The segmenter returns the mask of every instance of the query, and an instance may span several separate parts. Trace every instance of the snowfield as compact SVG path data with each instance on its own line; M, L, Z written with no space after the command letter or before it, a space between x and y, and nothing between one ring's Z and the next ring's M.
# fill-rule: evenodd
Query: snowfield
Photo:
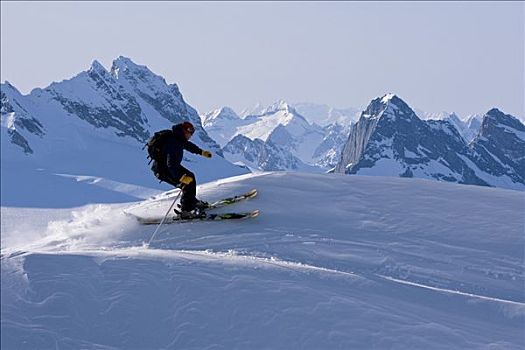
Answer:
M1 310L1 349L262 349L521 349L525 347L524 192L415 179L279 172L242 175L201 185L197 191L201 199L213 200L257 188L260 194L255 199L220 209L226 211L262 210L258 218L241 221L177 223L163 227L148 249L145 245L156 226L140 226L124 211L147 215L163 214L178 191L172 191L143 202L89 205L70 209L47 209L2 207Z

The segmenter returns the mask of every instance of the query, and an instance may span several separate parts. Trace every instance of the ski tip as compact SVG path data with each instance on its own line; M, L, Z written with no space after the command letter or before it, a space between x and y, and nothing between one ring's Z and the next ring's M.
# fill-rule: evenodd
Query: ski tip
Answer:
M252 212L250 216L251 217L255 217L259 216L260 212L259 210L256 210Z

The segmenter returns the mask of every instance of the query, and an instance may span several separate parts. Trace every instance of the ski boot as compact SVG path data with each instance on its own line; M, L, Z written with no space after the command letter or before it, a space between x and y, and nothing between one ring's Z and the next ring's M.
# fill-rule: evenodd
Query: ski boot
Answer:
M177 214L177 219L180 220L189 220L194 219L205 218L206 214L204 210L197 208L194 209L189 211L180 210L180 211L175 209L175 213Z
M198 199L196 199L195 207L199 209L204 210L210 207L209 203Z
M210 204L207 202L197 199L196 200L194 207L195 208L202 210L204 210L210 207ZM178 211L183 211L182 206L179 202L177 205L178 209L179 207ZM190 209L189 211L191 211Z

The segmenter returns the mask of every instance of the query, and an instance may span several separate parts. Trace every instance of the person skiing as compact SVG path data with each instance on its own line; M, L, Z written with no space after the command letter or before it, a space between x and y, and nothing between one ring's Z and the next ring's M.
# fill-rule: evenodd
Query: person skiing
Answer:
M181 208L181 216L191 217L192 216L199 216L204 214L204 210L209 203L196 199L196 179L194 173L181 165L184 150L209 158L212 158L212 153L206 150L203 150L193 143L189 141L195 131L194 126L188 120L172 126L172 132L166 139L162 147L163 161L153 161L152 169L158 179L166 182L176 187L182 187Z

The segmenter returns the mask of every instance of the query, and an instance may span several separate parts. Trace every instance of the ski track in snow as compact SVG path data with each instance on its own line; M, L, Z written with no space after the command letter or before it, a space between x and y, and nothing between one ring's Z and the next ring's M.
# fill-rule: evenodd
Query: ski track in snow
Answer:
M299 272L311 272L324 273L356 278L358 277L375 280L381 279L391 282L414 287L426 289L437 292L462 296L491 302L507 304L521 307L525 316L525 302L521 302L474 294L461 291L435 287L379 274L350 271L342 271L308 264L300 262L288 261L273 257L268 258L251 255L239 254L232 250L225 252L216 252L208 250L201 251L161 249L153 249L144 247L118 248L109 248L106 250L87 250L56 252L53 253L44 251L20 252L11 253L9 256L2 257L2 259L15 258L19 258L29 254L36 254L93 256L100 262L106 259L117 258L129 258L170 260L175 259L179 259L212 262L217 262L225 264L239 264L249 266L265 266L289 269Z

